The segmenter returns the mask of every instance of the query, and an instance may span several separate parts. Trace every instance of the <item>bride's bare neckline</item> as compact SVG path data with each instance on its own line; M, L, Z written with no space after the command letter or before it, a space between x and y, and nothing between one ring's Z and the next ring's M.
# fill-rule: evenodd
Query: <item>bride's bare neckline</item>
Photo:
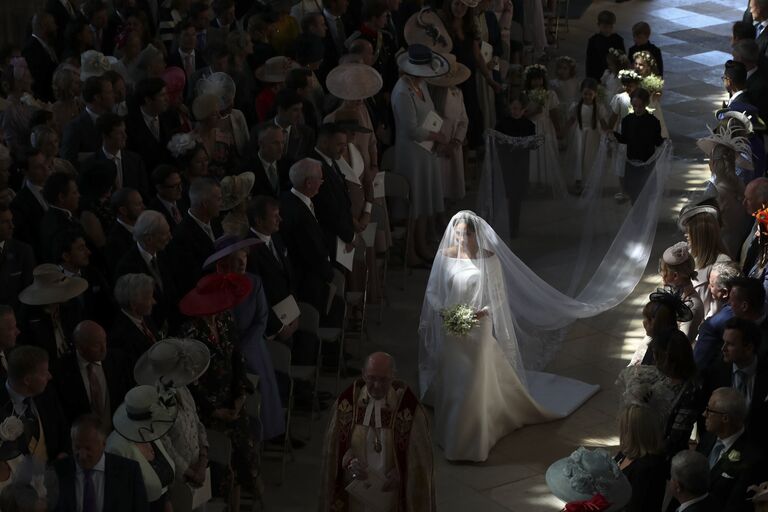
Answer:
M457 259L466 260L485 259L494 256L494 254L492 251L484 250L480 250L475 257L459 257L458 250L458 246L452 246L443 250L443 255L450 258Z

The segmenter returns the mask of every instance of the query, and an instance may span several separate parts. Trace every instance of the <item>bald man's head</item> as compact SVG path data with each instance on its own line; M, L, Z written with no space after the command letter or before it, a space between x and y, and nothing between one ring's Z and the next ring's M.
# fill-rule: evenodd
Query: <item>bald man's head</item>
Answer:
M375 352L368 356L362 373L368 392L373 398L377 400L385 398L393 381L396 368L394 358L390 355L384 352Z
M758 177L749 182L745 189L743 203L747 214L751 215L758 210L764 207L768 206L768 178L762 177Z
M95 363L103 361L106 356L107 347L105 331L98 323L88 320L78 323L73 332L73 339L77 352L88 362Z

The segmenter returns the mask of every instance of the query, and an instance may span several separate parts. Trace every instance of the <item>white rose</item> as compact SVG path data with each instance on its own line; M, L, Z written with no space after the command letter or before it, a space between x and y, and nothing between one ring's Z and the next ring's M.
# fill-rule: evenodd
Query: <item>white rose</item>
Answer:
M8 416L0 425L0 438L3 441L15 441L23 434L24 430L23 422L17 416Z

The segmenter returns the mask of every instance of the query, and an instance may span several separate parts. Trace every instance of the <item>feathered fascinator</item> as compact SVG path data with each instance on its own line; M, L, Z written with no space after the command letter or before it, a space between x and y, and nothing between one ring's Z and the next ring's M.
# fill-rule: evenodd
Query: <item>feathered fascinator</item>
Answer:
M682 298L680 291L674 291L670 286L658 289L649 295L649 302L666 305L673 311L678 322L687 322L692 320L693 314L690 307Z
M216 97L219 102L219 109L223 110L230 105L236 94L236 85L233 79L227 73L221 72L214 72L206 78L198 80L196 86L197 95L210 94Z
M733 150L736 154L736 165L741 168L751 170L753 166L751 161L752 153L748 139L742 135L744 128L738 120L731 118L724 122L721 122L715 130L707 126L710 132L709 136L697 140L697 145L706 155L711 156L716 146L721 145Z
M173 157L177 159L193 149L197 146L197 141L194 136L188 133L178 133L173 135L170 141L168 142L167 147Z

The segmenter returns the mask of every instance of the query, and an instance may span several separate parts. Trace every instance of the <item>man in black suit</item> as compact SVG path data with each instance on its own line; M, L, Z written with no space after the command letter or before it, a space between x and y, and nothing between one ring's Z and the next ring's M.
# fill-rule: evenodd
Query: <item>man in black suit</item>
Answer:
M135 461L105 452L105 427L96 415L85 415L76 419L71 429L73 456L55 461L54 466L58 481L58 494L59 498L55 512L71 512L88 510L110 512L145 512L149 510L144 482L139 464ZM86 485L86 479L90 479L90 485Z
M111 112L100 115L96 122L96 128L101 135L102 144L94 153L92 159L98 161L109 160L115 165L116 171L115 190L119 190L124 187L129 187L139 191L143 198L149 199L150 195L149 176L142 160L138 154L126 149L127 139L126 127L123 118Z
M0 202L0 284L0 304L7 304L18 309L18 293L32 282L32 274L35 264L33 250L30 246L13 238L14 229L13 214L10 208L7 204Z
M48 384L51 379L48 353L39 347L21 346L12 351L8 358L8 376L4 384L0 386L0 413L4 419L13 414L22 420L25 428L20 448L38 460L52 462L70 450L69 435L66 422L55 392Z
M29 149L20 163L24 174L24 180L22 188L12 201L10 206L13 213L15 227L14 234L15 238L26 243L32 247L38 261L40 257L39 234L40 223L45 213L48 209L48 205L43 196L43 186L51 173L51 169L46 158L39 149Z
M323 12L328 30L325 39L325 50L323 62L318 72L318 77L323 84L329 72L339 64L339 59L345 52L345 44L347 37L347 29L345 26L343 18L348 8L349 0L327 0L324 4Z
M102 51L105 55L113 55L116 44L116 40L118 36L124 28L127 16L131 12L130 0L112 0L112 11L108 17L107 25L104 32Z
M762 119L768 114L768 80L766 77L767 70L763 69L758 66L762 54L756 40L742 40L735 43L732 47L732 52L733 60L744 64L747 70L746 95L748 103L754 105L758 110Z
M768 371L768 365L757 357L762 335L759 328L754 322L735 317L727 321L723 335L722 360L708 369L703 375L704 391L707 396L715 389L722 387L729 387L737 390L745 397L748 408L748 415L746 421L746 434L754 443L763 444L768 442L764 435L768 428Z
M750 181L745 188L744 193L744 199L745 213L750 216L761 208L763 204L768 204L768 178L760 176ZM750 225L750 230L741 248L740 255L740 266L745 275L749 273L756 262L759 252L760 239L756 236L758 225L757 220Z
M208 257L215 252L214 241L223 234L223 230L218 219L222 203L222 195L221 188L217 181L212 178L198 178L190 185L190 207L180 224L175 227L169 250L173 257L176 280L179 296L183 296L196 285L203 272L203 264Z
M294 293L291 263L279 231L281 221L280 212L280 201L270 196L262 195L254 198L249 205L247 214L251 227L248 236L258 238L264 243L253 246L248 258L247 271L261 276L267 300L270 306L265 336L270 337L276 336L280 339L284 340L289 338L297 328L297 320L289 325L284 325L271 308Z
M41 250L41 262L57 262L58 258L53 242L58 233L72 229L81 229L79 221L74 215L78 211L80 195L77 184L73 177L64 173L54 173L48 178L43 189L43 196L49 206L48 210L41 219L39 231L39 246Z
M9 352L16 346L16 340L20 332L17 326L16 316L12 307L5 304L0 304L0 379L7 379L8 359Z
M96 127L96 120L102 115L111 111L115 103L114 93L111 82L105 77L89 77L83 85L82 95L86 105L85 111L64 126L60 155L78 167L81 154L95 153L101 145L101 137Z
M132 366L126 364L125 355L116 350L107 350L107 332L96 322L85 320L78 324L72 334L76 351L62 358L57 368L53 373L53 379L66 418L69 425L80 415L90 413L97 415L105 426L112 427L112 416L117 408L123 401L125 393L133 386Z
M296 277L298 300L310 303L322 314L328 309L328 300L330 293L329 285L332 281L334 274L325 239L325 235L316 217L312 198L316 196L322 184L322 166L318 161L308 158L298 161L290 168L289 175L293 188L283 194L280 210L282 218L281 230Z
M170 332L165 327L176 328L180 321L177 305L179 297L176 291L173 268L175 262L171 260L165 249L171 239L171 231L163 215L155 211L147 210L140 215L134 226L133 238L136 242L121 258L116 269L116 277L134 273L146 274L154 279L154 298L157 304L153 311L153 318L157 326L166 332Z
M52 86L52 78L58 64L59 60L55 50L57 29L56 23L52 15L47 13L41 13L34 16L32 20L32 34L23 50L22 55L26 60L33 78L32 90L36 98L46 102L55 102Z
M81 230L64 230L57 234L52 242L56 249L57 263L65 275L72 277L80 277L88 280L88 288L82 295L70 300L73 302L72 307L80 310L84 319L93 320L108 328L114 315L115 307L111 289L106 278L98 268L91 264L91 252L88 248Z
M195 84L191 84L191 78L195 72L209 66L201 53L196 52L195 48L197 41L196 36L198 31L189 19L181 20L175 27L176 37L176 46L175 50L169 53L167 63L169 67L173 66L178 67L185 71L187 79L187 90L190 94L190 88L193 89Z
M139 154L148 169L153 169L161 163L171 163L172 159L167 147L167 143L178 127L178 120L174 121L172 116L167 116L168 104L168 98L165 83L161 78L147 78L137 84L134 91L134 102L136 106L131 109L126 120L126 125L128 137L127 148Z
M718 511L729 512L747 511L751 509L746 499L747 488L762 481L764 469L761 470L763 460L758 447L750 442L744 432L744 422L747 415L747 405L744 396L738 391L729 387L721 387L713 392L704 413L706 432L702 437L697 450L707 457L710 469L709 493Z
M768 27L768 3L764 0L749 0L748 10L751 16L751 20L755 28L755 40L758 46L761 55L765 55L768 48L768 33L765 32L766 27Z
M145 208L142 196L134 189L125 187L113 193L111 200L111 207L117 221L108 233L104 252L110 277L114 278L116 267L120 259L131 247L134 243L133 236L133 227L136 221Z
M291 184L288 178L288 171L295 162L310 155L315 143L315 135L314 130L302 123L303 100L295 90L283 89L277 93L275 103L277 107L277 113L271 122L282 129L285 139L283 154L279 161L278 168L280 173L282 190L290 190Z
M63 44L65 30L68 24L77 20L82 17L79 10L81 2L80 0L47 0L45 8L46 12L53 16L59 37L58 41Z
M329 123L322 126L318 132L317 143L311 157L322 163L323 180L317 195L312 198L317 219L325 234L325 238L329 255L335 262L337 247L337 243L339 239L346 244L346 251L351 250L355 234L352 221L351 206L345 179L336 161L340 159L347 144L347 134L339 124ZM365 210L370 217L372 203L366 203Z
M679 505L684 507L685 512L717 512L713 500L708 494L709 465L707 459L700 453L689 450L684 450L675 455L671 462L671 474L668 486L670 494Z
M106 4L100 0L87 0L84 4L81 10L91 32L93 43L93 49L108 55L105 49L110 49L109 45L105 45L105 33L109 19Z
M235 5L235 0L214 0L212 5L214 17L210 22L210 26L227 32L242 30L239 26L237 21Z
M156 194L147 204L147 209L159 212L164 216L169 226L173 229L184 219L181 212L185 210L183 203L183 181L179 172L175 167L163 164L158 166L152 173L152 181Z
M162 337L159 332L155 321L152 317L155 303L155 283L152 277L142 272L122 275L115 284L115 297L120 309L116 315L113 324L108 333L108 342L109 350L118 350L126 356L127 364L132 368L138 358L158 340Z
M282 129L274 123L265 123L257 127L252 136L250 147L250 153L241 166L242 171L252 171L255 175L255 180L251 195L265 195L280 198L282 181L279 169L279 161L283 155L286 139Z

